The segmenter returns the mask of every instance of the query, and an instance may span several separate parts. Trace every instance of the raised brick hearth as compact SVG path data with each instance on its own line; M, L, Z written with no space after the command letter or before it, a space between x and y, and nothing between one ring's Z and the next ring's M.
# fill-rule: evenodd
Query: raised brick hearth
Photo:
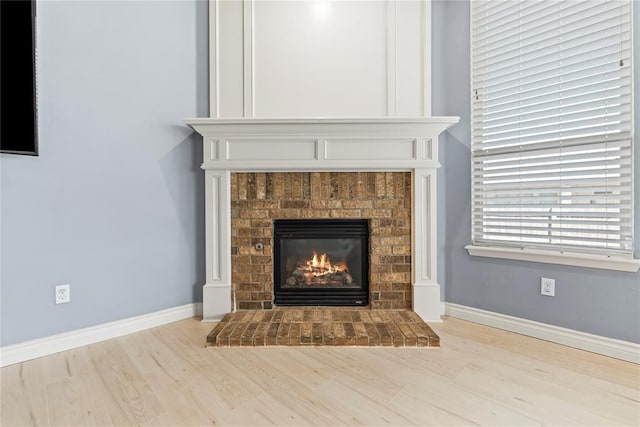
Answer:
M272 219L309 218L365 218L370 220L370 270L369 279L370 289L369 304L372 309L410 309L412 304L411 283L411 172L275 172L271 173L231 173L231 240L232 262L232 294L238 309L268 309L272 307L273 295L273 254ZM258 243L264 245L262 250L255 249Z
M327 345L332 346L383 346L406 347L439 347L440 343L438 335L416 314L408 310L370 310L358 308L345 308L307 307L266 310L255 310L239 311L227 314L216 326L207 337L207 345L219 347L244 346L252 347L275 346Z

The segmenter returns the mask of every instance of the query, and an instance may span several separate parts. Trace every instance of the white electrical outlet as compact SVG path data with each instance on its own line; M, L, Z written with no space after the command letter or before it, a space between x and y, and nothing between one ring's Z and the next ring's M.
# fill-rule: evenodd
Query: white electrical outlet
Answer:
M554 279L546 278L542 277L544 278L541 278L541 289L540 291L542 295L551 296L555 296L555 281Z
M57 285L55 288L55 303L57 304L66 303L70 302L70 284L67 284L63 285Z

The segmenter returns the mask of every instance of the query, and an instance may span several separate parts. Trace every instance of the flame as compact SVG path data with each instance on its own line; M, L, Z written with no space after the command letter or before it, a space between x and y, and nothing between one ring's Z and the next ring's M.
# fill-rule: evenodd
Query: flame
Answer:
M309 276L313 277L317 277L332 273L334 273L347 270L347 266L344 264L332 264L328 258L326 253L321 254L320 256L314 251L312 259L306 261L306 270L310 273Z

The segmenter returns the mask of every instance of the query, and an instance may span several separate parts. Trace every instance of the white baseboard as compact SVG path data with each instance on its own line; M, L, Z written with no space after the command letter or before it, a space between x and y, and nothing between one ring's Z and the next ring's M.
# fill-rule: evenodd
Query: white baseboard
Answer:
M64 351L140 331L177 321L202 315L202 303L192 303L155 312L81 329L2 347L0 349L0 367L6 366Z
M445 313L449 316L513 332L541 339L611 357L635 363L640 365L640 344L609 338L538 322L451 303L445 303Z

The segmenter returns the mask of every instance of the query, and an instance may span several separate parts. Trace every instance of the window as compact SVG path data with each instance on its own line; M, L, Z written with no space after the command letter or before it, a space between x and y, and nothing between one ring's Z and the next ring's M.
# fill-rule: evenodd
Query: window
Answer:
M473 0L471 5L472 140L472 249L487 253L498 248L507 253L546 253L551 255L543 260L550 263L559 254L573 253L578 258L629 259L637 270L633 255L633 190L631 0L546 1L517 1Z

